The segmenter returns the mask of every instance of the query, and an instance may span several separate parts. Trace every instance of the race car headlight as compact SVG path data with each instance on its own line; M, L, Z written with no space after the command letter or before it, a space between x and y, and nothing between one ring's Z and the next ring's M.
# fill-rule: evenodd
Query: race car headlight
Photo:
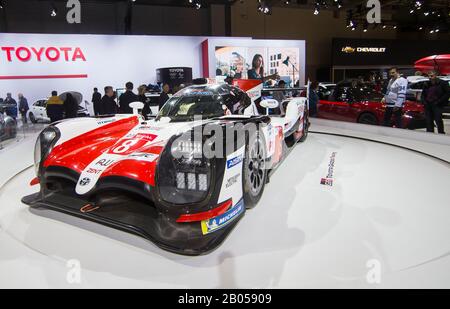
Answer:
M167 145L160 158L157 186L159 194L163 201L173 204L185 204L198 203L206 199L212 182L214 159L208 159L202 154L203 140L197 141L178 141L174 137Z
M56 143L60 136L59 131L56 127L49 126L40 133L38 137L35 145L34 154L34 163L36 175L39 176L40 165L43 160L47 157L55 143Z

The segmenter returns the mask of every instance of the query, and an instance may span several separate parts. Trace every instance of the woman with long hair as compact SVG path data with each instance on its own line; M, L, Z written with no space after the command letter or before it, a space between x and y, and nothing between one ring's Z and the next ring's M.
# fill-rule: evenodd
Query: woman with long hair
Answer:
M71 93L67 93L65 100L63 104L65 114L65 118L76 118L77 116L78 108L78 104L76 100Z
M263 82L270 79L279 79L279 75L276 73L268 76L264 76L264 60L261 54L255 54L252 61L252 69L248 70L247 75L248 75L248 79L261 79Z

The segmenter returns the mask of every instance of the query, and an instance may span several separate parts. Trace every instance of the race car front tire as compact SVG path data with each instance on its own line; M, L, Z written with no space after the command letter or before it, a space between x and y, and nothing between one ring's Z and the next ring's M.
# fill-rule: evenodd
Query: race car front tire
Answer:
M255 207L263 193L267 177L266 160L266 147L263 135L258 130L251 138L247 138L247 142L244 161L243 164L243 192L244 204L247 209Z

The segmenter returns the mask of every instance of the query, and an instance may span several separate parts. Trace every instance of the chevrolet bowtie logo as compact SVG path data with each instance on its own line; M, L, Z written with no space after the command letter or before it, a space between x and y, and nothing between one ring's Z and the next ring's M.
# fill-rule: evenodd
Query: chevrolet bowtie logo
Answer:
M355 48L347 46L348 47L343 47L342 50L342 52L347 53L353 53L355 52Z

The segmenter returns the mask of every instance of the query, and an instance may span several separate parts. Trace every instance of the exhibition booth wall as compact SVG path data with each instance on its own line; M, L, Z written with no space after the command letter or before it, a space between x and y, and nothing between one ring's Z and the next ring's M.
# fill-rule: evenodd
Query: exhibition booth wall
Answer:
M259 53L269 57L270 48L278 49L280 59L286 57L279 52L279 48L286 48L295 53L295 75L303 84L305 71L305 41L265 40L254 40L250 38L218 38L175 36L135 36L113 35L23 34L9 34L0 34L0 97L5 97L7 92L11 92L16 99L18 93L23 93L30 105L36 100L48 97L53 89L61 92L74 90L82 93L85 100L90 101L93 87L97 87L102 93L104 86L110 85L116 88L123 88L127 81L132 81L135 85L156 83L157 68L174 67L191 67L193 77L215 77L216 69L216 60L215 53L216 47L233 47L244 53L244 65L248 68L255 53ZM267 73L276 62L267 60L265 64ZM277 63L280 67L282 60Z

